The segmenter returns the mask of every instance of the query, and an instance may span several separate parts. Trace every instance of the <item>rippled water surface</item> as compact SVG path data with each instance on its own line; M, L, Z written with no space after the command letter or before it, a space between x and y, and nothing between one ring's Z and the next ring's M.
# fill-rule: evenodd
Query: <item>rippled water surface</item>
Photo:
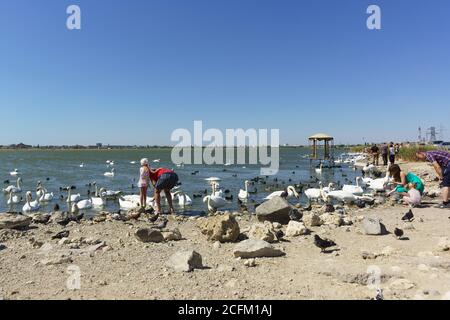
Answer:
M0 150L0 173L2 189L16 182L16 177L11 176L10 172L17 168L23 181L23 191L21 195L25 199L25 192L31 190L35 199L35 191L37 182L41 180L47 190L54 193L55 199L47 205L43 207L41 211L51 212L57 202L62 209L66 209L66 202L60 200L60 196L67 196L66 192L61 192L60 187L71 185L77 186L72 194L80 193L83 198L87 198L88 190L95 191L87 185L95 181L99 187L104 187L109 190L121 190L126 194L138 194L137 184L139 169L139 160L144 157L148 158L152 167L160 167L172 168L176 171L180 178L182 190L191 196L195 193L206 189L210 192L209 185L204 179L213 176L221 178L220 185L222 189L229 189L234 198L225 209L234 209L238 208L237 195L239 189L244 188L243 184L245 180L260 176L260 166L254 165L186 165L182 167L175 167L171 160L171 149L165 148L154 149L114 150L63 150L59 151L37 150ZM280 169L277 175L268 179L271 184L275 177L281 187L311 180L311 176L317 176L325 183L355 177L355 173L351 167L345 167L338 169L325 169L319 177L310 165L310 161L304 158L310 151L306 148L280 148ZM199 197L194 199L193 205L187 211L196 212L205 210L206 206ZM105 177L104 173L112 169L105 164L107 160L114 160L115 176L112 178ZM265 191L266 185L257 185L258 191L255 199L260 200L271 192ZM7 198L3 193L0 197L0 212L8 211ZM118 210L118 204L113 201L109 201L105 210ZM12 209L16 211L21 211L24 201ZM153 159L160 159L160 163L153 163ZM195 176L191 173L195 171L200 171ZM80 168L80 163L84 163L84 167ZM135 164L129 163L136 160ZM336 150L337 155L341 152Z

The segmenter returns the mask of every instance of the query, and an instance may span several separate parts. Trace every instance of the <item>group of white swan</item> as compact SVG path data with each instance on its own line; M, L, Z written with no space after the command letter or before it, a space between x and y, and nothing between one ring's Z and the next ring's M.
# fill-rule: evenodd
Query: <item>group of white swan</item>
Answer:
M386 177L377 179L366 178L356 177L356 185L343 185L341 190L334 190L334 184L330 183L327 187L323 187L322 182L319 182L319 188L310 188L304 191L305 194L309 201L317 201L322 200L326 202L333 199L346 203L352 202L361 199L367 199L369 196L365 196L366 188L369 188L376 192L385 190L387 184L390 182L389 176L387 173Z

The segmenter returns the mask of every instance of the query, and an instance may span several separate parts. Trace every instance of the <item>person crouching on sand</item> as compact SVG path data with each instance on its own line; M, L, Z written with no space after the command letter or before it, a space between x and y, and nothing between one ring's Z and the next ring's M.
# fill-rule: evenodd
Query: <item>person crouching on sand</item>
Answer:
M416 189L417 187L415 183L409 183L407 187L408 188L408 192L406 196L403 197L403 199L404 203L412 207L414 207L421 204L421 195L420 191Z
M150 178L153 185L155 189L154 192L154 199L156 203L156 208L155 215L158 216L161 212L161 191L164 190L169 207L170 211L170 215L176 213L173 207L173 203L171 193L171 189L177 185L179 179L177 174L173 171L168 169L162 168L157 169L150 169Z
M140 200L141 210L146 208L147 200L147 193L148 187L150 183L150 168L148 164L148 160L147 158L143 158L140 162L141 166L140 171L140 176L138 184L138 186L140 189Z
M424 191L424 184L422 180L418 176L411 172L405 173L401 170L400 165L394 164L389 166L389 176L392 177L396 186L395 189L388 193L388 197L395 192L396 192L402 196L408 196L408 185L411 183L415 184L415 187L420 193L422 195Z

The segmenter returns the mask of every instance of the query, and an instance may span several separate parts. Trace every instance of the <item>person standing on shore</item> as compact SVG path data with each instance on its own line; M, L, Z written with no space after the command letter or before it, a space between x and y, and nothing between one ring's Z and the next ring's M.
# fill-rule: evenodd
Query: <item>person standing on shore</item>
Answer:
M143 158L140 162L141 166L140 171L140 176L138 184L138 186L140 189L140 201L141 209L145 210L147 202L147 193L148 187L150 183L150 168L148 164L148 160L147 158Z
M379 147L375 144L373 144L370 150L373 158L373 164L376 166L380 165L379 164L379 156L380 152Z
M426 152L420 151L416 153L417 159L421 161L426 161L431 162L441 182L442 192L442 197L443 203L437 207L439 208L450 208L449 194L450 184L450 152L444 151L430 151Z
M396 164L395 163L395 158L396 154L394 144L395 143L391 142L389 148L389 159L390 165Z
M388 165L388 158L389 148L387 143L384 143L381 149L381 152L383 161L383 165L386 166Z
M159 168L154 170L150 168L150 178L155 189L154 192L154 199L156 203L156 210L155 215L158 216L161 212L161 191L165 190L164 191L169 206L170 214L174 214L175 212L173 205L173 201L171 193L171 189L177 185L179 179L177 174L173 170L163 168Z

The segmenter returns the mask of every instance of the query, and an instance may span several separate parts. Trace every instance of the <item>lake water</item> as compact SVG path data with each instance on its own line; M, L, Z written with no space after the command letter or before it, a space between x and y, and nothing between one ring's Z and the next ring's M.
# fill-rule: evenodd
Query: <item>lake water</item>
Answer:
M186 165L182 167L175 167L171 160L171 148L153 148L151 149L110 150L0 150L0 177L3 188L16 183L16 177L10 176L10 172L17 168L23 181L21 197L25 198L25 192L31 190L35 199L36 182L41 181L49 192L53 192L55 196L54 200L40 210L44 212L51 212L55 204L59 204L62 210L67 210L67 203L58 199L62 195L67 196L66 192L61 192L60 187L73 185L77 188L71 194L80 193L83 198L87 198L88 189L94 192L94 188L86 185L95 181L99 187L104 187L109 190L120 190L127 194L139 194L137 186L139 167L139 160L145 157L149 159L152 167L173 168L179 176L182 190L186 192L194 201L192 206L187 210L186 215L206 210L206 205L202 202L202 198L192 198L193 193L207 189L210 194L210 188L205 179L212 176L218 177L222 179L220 183L221 188L230 190L234 198L224 210L233 210L238 208L237 197L238 190L244 187L244 181L260 175L260 165ZM311 151L307 148L290 148L280 148L280 169L277 175L269 178L268 182L276 178L281 187L310 181L312 176L318 176L325 184L331 181L343 180L347 177L353 181L356 174L351 167L345 166L341 169L324 169L322 175L317 175L306 157ZM115 176L112 178L105 177L104 173L112 169L105 164L107 160L114 160ZM258 191L255 198L259 201L271 192L265 191L265 185L257 185ZM7 197L2 194L0 198L0 212L8 211ZM103 209L113 211L118 210L118 203L111 202ZM12 209L16 211L21 211L24 201ZM337 156L345 150L335 150ZM155 159L160 159L160 163L151 163ZM84 163L84 167L80 168L80 163ZM195 171L200 171L195 175L191 175ZM87 214L95 214L94 210ZM137 161L131 165L130 161ZM3 182L9 179L9 183Z

